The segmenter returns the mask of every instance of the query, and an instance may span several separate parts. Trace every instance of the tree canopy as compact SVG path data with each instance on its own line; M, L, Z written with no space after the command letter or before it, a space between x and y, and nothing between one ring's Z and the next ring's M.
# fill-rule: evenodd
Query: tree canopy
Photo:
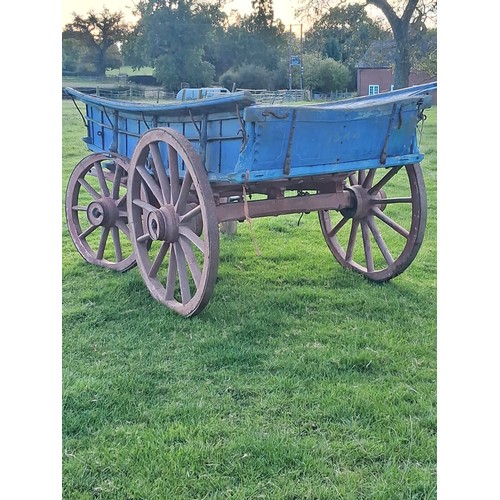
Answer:
M391 29L396 45L394 65L394 88L400 88L408 86L411 63L411 48L423 35L427 31L426 21L436 13L438 0L362 0L361 6L374 6L382 13ZM302 6L298 11L298 15L313 17L322 15L326 9L344 4L344 0L302 0Z
M156 79L168 90L177 90L187 83L191 86L208 86L222 82L229 88L234 84L247 88L286 88L290 84L299 86L290 55L301 54L301 74L304 87L323 92L356 88L356 67L374 41L393 39L391 53L394 60L396 86L406 86L410 65L417 69L435 68L435 38L426 26L426 21L437 0L361 0L356 3L348 3L344 0L303 0L303 13L308 12L314 17L303 41L285 27L281 20L275 18L272 0L251 0L252 12L242 16L234 11L229 16L224 10L225 0L139 0L134 9L138 21L130 27L123 21L123 12L112 13L106 7L101 13L89 12L83 16L73 13L73 21L63 29L63 69L70 71L92 71L104 76L106 69L125 64L136 68L153 67ZM375 19L368 11L369 6L376 7L386 17Z
M307 52L318 52L347 66L351 74L351 85L354 85L356 73L356 65L361 59L368 48L373 41L387 37L387 31L376 21L369 17L363 5L359 4L341 5L329 9L317 20L305 34L305 40L304 47Z
M87 53L87 57L91 57L95 66L95 70L97 75L103 76L112 58L108 57L108 51L119 43L124 41L129 31L129 26L124 20L124 14L121 12L112 12L105 7L101 13L95 13L92 9L84 16L73 13L73 21L65 26L63 33L63 40L72 39L78 41L82 49Z
M140 17L138 22L125 44L124 53L126 60L136 67L151 66L155 67L155 77L169 90L175 90L180 88L182 82L188 82L193 86L207 86L212 82L215 76L215 69L213 64L205 59L205 46L208 42L214 23L220 22L219 12L215 12L213 5L203 3L192 0L141 0L137 6L137 13Z

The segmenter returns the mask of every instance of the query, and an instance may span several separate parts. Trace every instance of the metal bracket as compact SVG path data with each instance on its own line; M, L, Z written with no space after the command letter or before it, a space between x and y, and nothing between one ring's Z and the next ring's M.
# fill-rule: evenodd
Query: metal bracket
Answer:
M291 149L292 146L296 120L297 110L293 108L292 115L291 124L289 138L287 148L284 165L283 171L285 175L290 175Z
M386 149L389 140L392 127L394 119L396 113L397 105L395 102L393 105L391 114L387 131L384 143L380 157L380 161L381 165L385 165L387 157Z

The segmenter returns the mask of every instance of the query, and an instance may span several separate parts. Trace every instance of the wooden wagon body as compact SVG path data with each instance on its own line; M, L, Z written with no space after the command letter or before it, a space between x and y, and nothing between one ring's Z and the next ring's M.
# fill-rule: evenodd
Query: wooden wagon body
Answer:
M200 312L211 297L217 273L219 246L219 223L280 214L318 211L320 225L330 250L339 262L375 281L385 281L403 272L415 257L422 242L426 220L425 188L419 164L423 158L418 146L418 123L424 119L424 109L430 107L437 84L432 83L380 95L312 105L256 105L249 93L240 92L194 101L163 105L124 102L86 95L67 87L66 94L85 104L85 113L81 112L88 133L83 139L91 153L76 166L68 184L66 210L69 231L77 248L87 262L122 271L138 263L145 282L155 298L180 314L190 316ZM404 214L390 215L392 206ZM392 247L393 234L401 240Z

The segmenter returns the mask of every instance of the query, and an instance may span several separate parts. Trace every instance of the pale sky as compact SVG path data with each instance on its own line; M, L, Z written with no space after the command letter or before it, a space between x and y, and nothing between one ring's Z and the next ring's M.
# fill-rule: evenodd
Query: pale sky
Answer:
M134 0L62 0L62 24L64 25L72 20L72 12L82 15L86 14L90 10L97 12L101 12L105 6L112 12L120 11L124 12L128 21L135 21L131 13L134 4ZM294 12L301 5L299 0L274 0L273 3L275 18L280 20L287 26L291 24L300 24L299 20L295 19ZM227 2L225 11L229 13L231 9L236 9L242 14L248 14L252 11L251 0L233 0Z

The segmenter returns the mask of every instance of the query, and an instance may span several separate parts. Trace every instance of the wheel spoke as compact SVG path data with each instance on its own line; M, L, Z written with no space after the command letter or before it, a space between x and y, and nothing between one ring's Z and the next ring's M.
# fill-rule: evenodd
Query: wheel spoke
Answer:
M155 180L143 165L138 165L137 170L141 176L142 179L160 204L163 204L163 196L161 190Z
M99 243L99 246L96 255L97 260L102 260L103 258L107 240L110 230L111 229L107 227L103 227Z
M357 235L357 233L359 225L359 221L357 220L352 220L352 223L346 253L346 257L345 257L348 262L352 260L353 253Z
M390 218L383 212L377 207L373 207L373 214L381 220L395 231L407 239L408 239L410 233L396 222Z
M357 180L356 175L357 174L353 173L351 175L350 173L349 177L350 185L353 186L357 184Z
M186 222L188 221L195 216L201 213L201 207L202 206L198 205L197 206L185 214L179 217L180 223Z
M95 163L94 161L94 168L103 196L108 197L110 196L110 194L104 175L102 168L101 162L100 161L96 161Z
M119 197L119 192L121 184L121 180L124 172L122 168L119 168L119 166L115 164L115 172L113 180L112 189L111 195L113 199L117 200Z
M376 169L370 169L368 172L368 173L362 184L362 185L364 188L371 187L372 183L376 173Z
M171 204L175 205L178 199L179 195L179 175L178 158L177 151L170 145L168 145L168 160L169 170L171 185Z
M367 223L380 250L386 261L387 265L392 265L394 262L394 260L374 220L373 216L369 216L367 219Z
M372 187L368 190L368 194L371 195L377 192L393 177L399 172L402 167L392 167L389 172L385 175Z
M120 198L119 198L116 204L119 209L122 205L126 204L127 196L127 194L125 194Z
M78 235L79 239L83 240L85 239L100 226L96 225L92 225L84 231Z
M83 186L86 191L91 195L94 200L98 200L102 197L101 196L84 178L79 178L78 181L79 182L81 186Z
M361 185L362 185L365 179L366 175L366 174L365 170L359 170L358 175L358 184Z
M74 205L76 206L72 206L72 210L75 211L87 211L88 206L78 205Z
M158 143L154 142L150 144L150 151L152 156L156 174L158 178L159 182L163 195L162 200L162 204L166 204L170 202L170 183L167 177L165 167L161 155Z
M370 200L370 203L376 205L396 204L399 203L412 203L412 198L410 197L394 197L392 198L386 198L374 199Z
M151 239L149 234L147 233L146 233L137 238L136 240L138 243L142 243L147 241Z
M177 267L179 279L180 288L181 292L182 303L185 304L191 299L191 294L189 284L189 280L187 272L187 266L186 259L181 247L177 241L174 245L175 247L175 254L177 262Z
M199 268L197 260L195 255L191 246L184 238L180 238L179 241L190 269L193 278L196 284L196 287L199 287L200 282L201 278L201 271Z
M141 199L138 198L133 200L133 204L147 211L148 212L152 212L156 210L156 208L148 203L144 201Z
M177 274L177 262L175 254L175 246L172 246L169 258L166 286L165 295L165 300L172 300L174 296L175 286Z
M178 199L175 205L176 213L182 213L185 207L192 183L191 174L187 171L186 171L179 194Z
M336 235L341 228L346 224L349 219L345 217L343 217L327 234L330 238Z
M115 226L111 228L111 231L114 245L116 261L119 262L123 260L123 256L120 239L119 236L119 232L118 228Z
M374 264L368 227L365 221L361 221L361 227L363 243L365 255L366 265L369 273L374 271Z
M203 253L204 253L204 241L193 232L189 227L185 226L180 226L179 229L179 234L185 237L197 246L199 250Z
M165 258L170 247L170 244L167 242L162 242L161 246L147 275L151 278L155 278L157 275L161 265Z
M130 240L130 231L127 225L124 221L118 220L116 222L116 227L119 228Z

